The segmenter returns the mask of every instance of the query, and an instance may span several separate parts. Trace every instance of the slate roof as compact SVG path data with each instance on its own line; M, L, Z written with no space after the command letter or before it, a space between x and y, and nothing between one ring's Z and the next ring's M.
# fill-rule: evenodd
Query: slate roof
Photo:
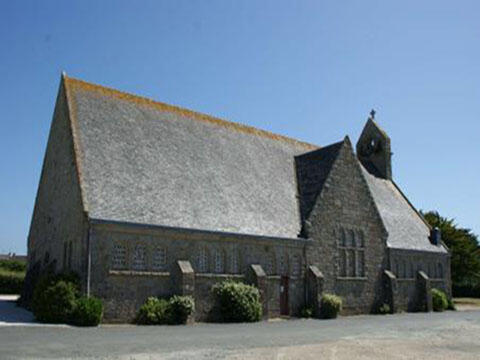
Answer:
M296 163L298 187L300 202L300 211L302 220L307 219L313 208L327 178L331 168L344 142L342 141L307 153L300 155L295 158Z
M156 225L279 237L296 238L301 230L294 157L317 148L317 146L161 103L65 77L69 106L73 125L84 205L90 218Z
M63 76L67 97L84 208L91 219L156 226L162 226L284 238L296 238L300 235L302 220L307 218L341 147L341 142L322 148L314 145L159 102ZM444 248L431 245L428 239L429 229L393 182L373 176L361 167L388 233L388 247L443 252Z
M383 222L388 233L387 246L393 248L447 253L447 250L442 246L435 246L429 241L430 229L399 189L393 181L374 176L367 171L362 165L361 167L366 180Z

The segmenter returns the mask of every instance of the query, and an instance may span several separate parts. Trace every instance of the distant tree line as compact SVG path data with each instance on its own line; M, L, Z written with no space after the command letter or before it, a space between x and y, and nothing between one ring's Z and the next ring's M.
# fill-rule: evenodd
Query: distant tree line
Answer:
M480 297L480 248L478 236L469 229L460 227L455 223L454 219L450 219L443 217L436 211L430 211L422 214L430 226L439 228L441 232L442 240L448 247L451 253L451 272L453 296L458 297Z

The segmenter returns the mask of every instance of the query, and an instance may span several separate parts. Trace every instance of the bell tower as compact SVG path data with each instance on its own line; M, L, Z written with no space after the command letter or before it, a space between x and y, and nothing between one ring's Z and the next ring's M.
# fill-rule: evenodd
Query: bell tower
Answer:
M390 180L392 179L391 158L392 154L391 149L391 144L389 136L379 127L375 120L375 112L372 108L372 110L365 126L356 145L357 157L366 169L375 176Z

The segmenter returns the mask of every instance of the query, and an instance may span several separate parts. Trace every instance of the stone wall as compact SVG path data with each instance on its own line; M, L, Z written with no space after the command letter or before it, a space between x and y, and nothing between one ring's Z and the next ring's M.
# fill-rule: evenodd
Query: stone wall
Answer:
M360 166L353 152L350 142L347 137L331 169L330 173L311 213L308 219L307 235L313 240L313 249L307 253L307 263L316 266L324 276L323 291L336 294L342 297L344 302L343 314L362 313L370 313L384 300L382 274L387 265L386 256L386 233L368 187L361 171Z
M137 311L149 296L168 296L172 294L172 290L170 273L166 272L162 273L144 272L118 271L112 270L107 276L105 283L102 287L102 294L96 292L98 288L94 286L92 290L94 295L101 296L105 306L104 315L104 319L108 322L129 322L133 320Z
M429 278L433 286L441 289L446 292L449 297L451 296L450 258L449 254L420 251L397 249L389 248L389 268L395 275L399 281L403 281L404 284L408 284L410 280L414 280L418 271L423 271Z
M91 279L91 293L105 300L105 320L110 321L121 321L132 320L135 313L148 296L168 296L178 292L178 278L173 271L178 260L190 261L194 272L194 295L196 302L196 320L206 320L210 318L213 301L211 294L211 285L229 278L246 281L245 276L250 265L259 263L266 273L265 305L269 316L277 316L279 312L279 300L280 275L290 275L289 288L289 306L291 314L297 314L304 305L304 282L305 264L303 254L310 242L306 240L253 237L240 235L131 225L93 222L90 237L92 252ZM153 251L160 248L165 258L165 264L160 270Z
M396 312L407 311L416 311L418 307L416 296L416 279L397 279L397 290L398 294L396 300Z
M72 126L67 109L67 102L64 87L62 82L58 95L36 198L28 239L28 257L29 271L35 266L36 271L41 271L48 265L56 271L73 270L81 276L81 283L84 290L86 282L87 254L86 240L88 228L86 215L83 210L78 174L74 154L74 147L72 135ZM25 290L26 294L31 293L33 284L27 281ZM32 278L32 274L27 274L27 279Z

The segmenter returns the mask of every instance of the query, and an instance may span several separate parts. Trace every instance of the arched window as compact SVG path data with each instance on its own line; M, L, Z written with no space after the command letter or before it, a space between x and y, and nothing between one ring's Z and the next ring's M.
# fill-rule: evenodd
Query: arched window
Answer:
M363 231L359 231L358 236L358 246L362 248L365 247L364 235Z
M214 252L213 261L214 259L214 272L217 273L224 273L224 256L222 251L218 249L215 249Z
M434 263L429 262L431 263L428 264L429 268L429 271L428 276L431 278L437 278L437 275L435 273L435 267Z
M356 277L356 253L354 249L351 249L347 250L347 277Z
M280 274L283 275L288 275L289 270L288 261L288 257L286 254L282 254L280 257L279 262L279 266Z
M340 231L341 235L340 240L340 246L342 247L346 247L347 245L347 237L344 229L342 228Z
M357 265L356 276L359 277L365 277L365 266L364 251L357 251L356 256Z
M341 228L339 232L340 236L338 243L338 277L358 277L363 278L366 276L365 271L365 249L364 247L365 243L364 234L362 230L345 229Z
M346 271L347 267L346 263L347 259L346 258L346 250L344 249L339 249L339 258L340 256L339 263L339 272L338 272L340 277L345 277L347 276Z
M443 265L440 263L439 262L437 266L438 270L438 278L439 278L443 279L444 277L443 269Z
M207 251L205 247L201 247L198 251L197 255L197 259L196 264L197 262L197 271L202 273L203 272L207 272L208 270L208 256Z
M355 234L354 230L349 230L349 237L348 246L355 247L356 247L356 243Z
M275 258L273 254L267 254L265 258L265 270L268 275L272 275L275 274Z
M301 277L302 271L302 260L300 256L296 254L296 255L293 256L292 261L292 276L295 277Z
M231 253L230 262L230 269L231 273L235 274L239 272L239 257L238 250L236 246L235 245L232 249Z

